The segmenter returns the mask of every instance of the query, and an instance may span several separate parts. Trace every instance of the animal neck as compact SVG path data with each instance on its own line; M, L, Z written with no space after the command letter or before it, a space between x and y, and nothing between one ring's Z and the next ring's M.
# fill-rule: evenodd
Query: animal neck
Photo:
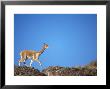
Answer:
M46 48L43 47L40 51L40 55L43 53Z

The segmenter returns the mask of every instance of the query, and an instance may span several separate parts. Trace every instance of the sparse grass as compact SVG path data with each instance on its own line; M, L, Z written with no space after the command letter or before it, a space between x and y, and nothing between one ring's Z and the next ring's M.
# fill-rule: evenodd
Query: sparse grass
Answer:
M72 67L66 67L54 66L50 66L47 68L41 71L43 72L41 72L37 69L36 69L29 67L23 66L25 67L15 67L15 70L14 75L17 76L47 76L45 75L50 76L96 76L97 74L97 63L98 62L95 61L91 62L91 63L84 66Z

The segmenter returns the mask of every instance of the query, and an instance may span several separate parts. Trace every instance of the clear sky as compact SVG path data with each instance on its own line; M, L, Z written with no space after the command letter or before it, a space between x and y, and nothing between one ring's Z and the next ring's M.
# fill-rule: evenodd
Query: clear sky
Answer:
M49 46L49 48L45 50L43 54L39 57L39 59L42 63L44 67L53 66L64 66L66 67L79 66L87 64L93 60L96 60L97 58L97 15L95 14L15 14L14 17L14 64L17 65L18 65L18 61L20 58L20 57L19 53L24 50L34 50L38 51L42 49L43 43L47 43ZM37 62L33 62L32 66L39 69L42 69L38 63ZM28 60L27 63L29 65L30 60Z

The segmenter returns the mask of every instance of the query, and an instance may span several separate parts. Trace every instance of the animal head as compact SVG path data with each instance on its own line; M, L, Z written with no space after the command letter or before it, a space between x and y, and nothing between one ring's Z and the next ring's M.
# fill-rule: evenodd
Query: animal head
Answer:
M44 48L47 49L48 47L48 45L44 43Z

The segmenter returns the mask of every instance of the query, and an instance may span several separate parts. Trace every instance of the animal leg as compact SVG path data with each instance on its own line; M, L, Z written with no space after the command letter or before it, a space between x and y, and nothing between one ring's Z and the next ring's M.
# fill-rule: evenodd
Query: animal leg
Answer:
M23 59L20 59L18 64L20 67L21 62L22 62L26 59L21 58Z
M30 65L31 66L33 61L34 60L31 60Z
M24 60L24 65L27 66L26 64L26 60Z
M20 62L18 64L20 67Z
M42 64L37 58L37 62L41 65L39 66L42 66Z
M21 58L18 63L19 67L21 63Z

